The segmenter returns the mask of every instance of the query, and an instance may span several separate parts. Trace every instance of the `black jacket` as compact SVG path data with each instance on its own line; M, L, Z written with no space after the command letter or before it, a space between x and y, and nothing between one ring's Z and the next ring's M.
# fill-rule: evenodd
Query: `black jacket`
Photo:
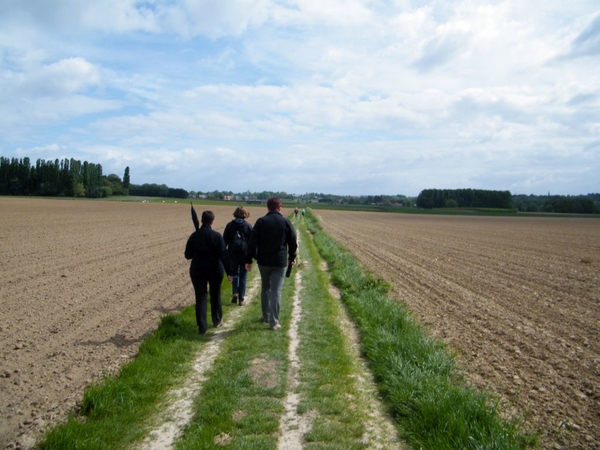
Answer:
M191 260L190 269L190 273L197 273L201 272L208 273L222 273L224 269L228 275L233 275L223 238L220 233L216 232L208 225L203 225L190 236L187 242L184 254L186 259Z
M237 255L231 250L230 245L234 240L236 231L238 231L245 236L247 244L250 240L253 227L249 223L242 219L234 219L227 224L224 231L223 236L228 252L229 257L232 262L237 262L241 263L245 262L246 258L246 254L242 255Z
M253 228L248 248L248 255L246 259L247 263L252 264L252 259L256 259L259 265L273 267L286 267L289 261L293 261L296 257L297 247L296 232L291 222L277 211L269 211L266 215L258 219Z

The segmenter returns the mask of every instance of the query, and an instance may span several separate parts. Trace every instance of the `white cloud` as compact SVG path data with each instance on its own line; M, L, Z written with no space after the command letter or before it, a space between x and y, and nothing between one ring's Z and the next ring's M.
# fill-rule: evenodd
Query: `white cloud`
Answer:
M537 193L562 189L571 194L600 189L592 174L599 168L600 80L597 75L600 13L592 0L566 4L558 0L441 1L301 0L170 1L98 0L94 2L63 0L53 2L5 0L0 8L0 109L0 154L56 154L99 162L112 173L121 173L125 165L131 166L133 182L154 182L197 190L198 171L203 171L206 189L316 191L340 193L404 193L414 195L428 187L472 187L502 189L535 189Z

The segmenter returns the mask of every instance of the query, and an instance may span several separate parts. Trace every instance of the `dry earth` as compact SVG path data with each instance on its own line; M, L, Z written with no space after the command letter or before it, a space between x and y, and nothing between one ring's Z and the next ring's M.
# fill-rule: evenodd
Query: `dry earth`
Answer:
M519 412L529 411L531 423L544 433L544 448L596 449L600 440L600 345L597 336L600 325L600 221L592 219L465 218L329 212L322 211L325 228L356 254L365 265L394 284L394 295L407 302L420 320L458 351L476 385L493 388ZM136 354L140 342L156 328L162 315L193 303L193 291L187 275L188 264L183 257L184 244L193 229L188 205L0 198L0 312L0 448L29 448L45 427L63 421L81 398L85 386L104 373L114 372ZM233 207L217 207L215 228L221 231L231 218ZM264 213L264 208L251 208L251 221Z
M123 203L119 202L0 198L0 309L2 316L0 323L0 448L30 448L44 427L61 422L76 408L86 385L104 373L113 373L136 354L141 341L157 328L161 316L193 303L193 291L188 275L189 264L183 257L184 246L193 228L188 204ZM212 208L216 215L215 229L221 231L232 216L234 207ZM253 219L264 214L264 208L250 208Z
M504 400L505 410L528 415L527 425L541 434L541 449L600 449L600 443L600 255L600 219L559 218L426 216L377 213L313 211L321 217L324 229L346 248L353 252L366 267L392 284L394 296L407 303L414 315L434 334L454 348L474 385L495 391Z
M69 413L76 411L85 386L105 373L114 373L137 353L139 345L147 335L155 330L162 315L193 303L193 291L187 274L188 264L183 257L184 244L193 229L188 204L119 203L115 202L0 198L0 250L1 266L0 305L3 316L0 329L0 448L31 449L45 428L63 422ZM157 419L157 426L140 448L168 449L191 416L191 400L201 388L205 373L219 353L222 336L238 321L242 308L227 313L224 326L216 332L195 363L194 372L183 388L172 393L172 403ZM399 449L396 432L375 398L376 391L364 363L357 360L357 395L368 408L365 439L371 449ZM295 350L298 344L297 322L301 314L301 296L297 290L292 313L290 356L292 363L289 395L286 401L286 414L281 426L280 449L301 448L301 433L311 425L295 413L297 398L293 388L299 368ZM234 207L213 207L216 217L215 229L221 231L231 218ZM351 323L340 317L340 323L347 333L358 359L358 348ZM263 208L250 208L252 221L266 212ZM248 292L249 301L256 297L258 289L256 281ZM301 270L296 270L295 284L299 287ZM269 380L262 371L256 374L264 382Z

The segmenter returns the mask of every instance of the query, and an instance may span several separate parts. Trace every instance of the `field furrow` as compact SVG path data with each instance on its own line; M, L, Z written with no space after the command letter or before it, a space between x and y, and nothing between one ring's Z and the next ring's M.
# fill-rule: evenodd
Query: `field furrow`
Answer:
M138 346L148 334L155 330L162 315L193 303L193 292L188 274L189 263L183 257L185 242L193 230L189 205L0 198L0 261L0 308L2 315L0 326L0 436L0 449L17 437L16 433L50 424L65 416L81 398L84 385L106 372L114 372L137 353ZM231 207L218 210L216 228L221 230L231 218Z
M332 211L318 211L324 229L359 259L372 273L390 282L393 296L406 303L414 315L429 331L454 349L473 383L494 390L507 404L505 411L528 414L528 424L543 434L542 448L571 448L594 449L600 440L600 284L600 223L597 219L500 217L456 217ZM193 302L193 291L188 275L188 263L183 256L184 244L193 230L188 204L121 203L86 201L0 198L0 311L0 418L0 449L23 433L62 420L81 398L84 386L104 372L114 372L137 353L140 342L156 328L164 312L177 311ZM232 207L214 207L218 232L231 219ZM251 208L251 222L264 213L263 208Z
M531 426L543 433L543 448L553 448L556 443L592 449L600 439L600 345L597 335L600 324L600 222L595 219L510 218L402 215L397 214L329 211L318 211L324 229L349 250L373 273L391 283L394 296L406 303L417 318L436 336L448 343L458 353L473 383L496 391L512 410L528 415Z

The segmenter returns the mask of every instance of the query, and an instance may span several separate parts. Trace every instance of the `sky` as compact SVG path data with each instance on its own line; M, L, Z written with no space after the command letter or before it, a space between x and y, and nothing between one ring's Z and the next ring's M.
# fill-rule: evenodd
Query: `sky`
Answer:
M132 184L156 183L196 191L319 193L343 195L418 195L423 188L510 190L513 194L574 195L600 192L600 3L596 0L395 0L26 0L0 0L0 156L49 160L70 158L102 165L103 173L122 176L129 166Z

